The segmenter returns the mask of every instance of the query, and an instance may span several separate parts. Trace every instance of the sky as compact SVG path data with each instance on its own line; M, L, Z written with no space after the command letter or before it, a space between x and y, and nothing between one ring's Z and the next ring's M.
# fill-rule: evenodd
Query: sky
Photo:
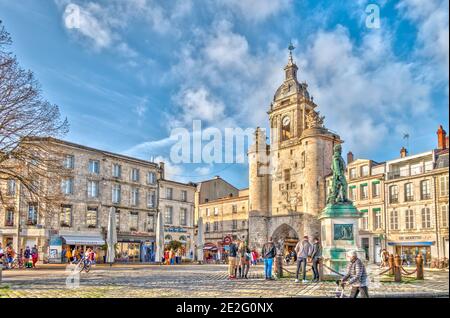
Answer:
M203 128L268 128L268 110L276 89L282 84L290 41L296 48L293 52L294 60L299 67L298 80L307 82L309 91L325 120L326 127L338 133L344 141L343 152L352 151L356 158L367 158L380 162L398 157L401 146L408 146L410 155L436 148L436 130L441 123L448 132L449 50L448 0L309 1L279 0L167 0L103 0L95 1L73 0L0 0L0 18L13 39L12 49L22 67L32 70L41 84L44 96L52 103L59 105L63 116L68 118L71 130L63 139L92 147L155 161L165 161L168 178L185 182L206 180L218 175L240 188L248 187L248 163L178 163L171 161L171 149L176 142L171 135L174 129L185 128L192 132L192 120L200 120ZM367 9L369 4L375 4L379 11L379 28L367 23L367 17L375 12ZM409 133L409 140L402 138Z

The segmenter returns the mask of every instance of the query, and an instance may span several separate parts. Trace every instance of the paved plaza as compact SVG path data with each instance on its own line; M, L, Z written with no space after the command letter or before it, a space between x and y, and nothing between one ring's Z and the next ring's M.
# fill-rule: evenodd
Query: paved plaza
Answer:
M111 268L99 264L89 272L81 274L79 287L69 288L66 284L67 272L63 266L43 266L35 270L15 270L3 271L3 280L0 286L0 297L30 297L34 298L45 297L59 298L72 297L130 297L134 298L151 297L254 297L258 298L285 297L335 297L335 283L331 281L316 283L295 283L293 278L288 277L272 281L263 280L263 266L252 267L248 280L228 280L226 274L227 265L186 265L170 266L148 265L116 265ZM372 281L370 288L370 297L449 297L449 271L436 271L426 270L426 280L400 283ZM371 277L379 270L375 267L370 267ZM289 271L294 271L294 267L289 267Z

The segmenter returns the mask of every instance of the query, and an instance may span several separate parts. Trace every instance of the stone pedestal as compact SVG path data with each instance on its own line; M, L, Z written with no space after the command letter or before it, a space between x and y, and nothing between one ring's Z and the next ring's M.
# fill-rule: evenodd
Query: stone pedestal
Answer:
M358 220L362 215L354 206L351 202L343 202L345 203L328 204L324 209L319 217L321 224L321 235L323 250L323 260L325 265L340 273L344 274L348 260L346 256L347 251L356 250L360 259L365 260L365 251L359 247L359 227ZM325 268L326 274L332 274L330 271Z

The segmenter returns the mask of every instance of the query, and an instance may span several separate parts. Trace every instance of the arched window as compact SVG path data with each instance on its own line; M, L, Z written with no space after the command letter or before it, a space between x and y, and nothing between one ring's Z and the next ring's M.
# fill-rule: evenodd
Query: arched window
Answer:
M289 117L288 116L284 116L282 120L282 141L290 139L292 137L291 130L291 121Z
M165 238L165 240L169 241L173 240L172 239L171 235L166 235Z

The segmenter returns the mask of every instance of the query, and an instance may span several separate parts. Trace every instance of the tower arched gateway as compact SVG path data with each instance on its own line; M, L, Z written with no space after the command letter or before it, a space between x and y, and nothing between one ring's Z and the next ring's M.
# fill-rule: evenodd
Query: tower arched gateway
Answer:
M257 128L255 135L255 142L249 150L249 241L256 246L261 246L282 222L291 227L298 235L318 236L320 232L319 214L326 204L326 186L325 177L331 173L331 163L334 145L342 142L338 135L328 130L324 124L324 117L320 116L313 98L308 91L308 85L304 82L299 82L297 78L298 67L294 62L292 54L293 47L291 44L288 62L285 68L285 80L277 90L272 101L268 112L270 125L270 145L266 145L264 132Z
M295 248L295 246L299 239L299 236L296 230L288 224L284 223L276 228L272 235L271 235L274 242L278 242L282 241L284 245L284 252L286 251L290 251Z

